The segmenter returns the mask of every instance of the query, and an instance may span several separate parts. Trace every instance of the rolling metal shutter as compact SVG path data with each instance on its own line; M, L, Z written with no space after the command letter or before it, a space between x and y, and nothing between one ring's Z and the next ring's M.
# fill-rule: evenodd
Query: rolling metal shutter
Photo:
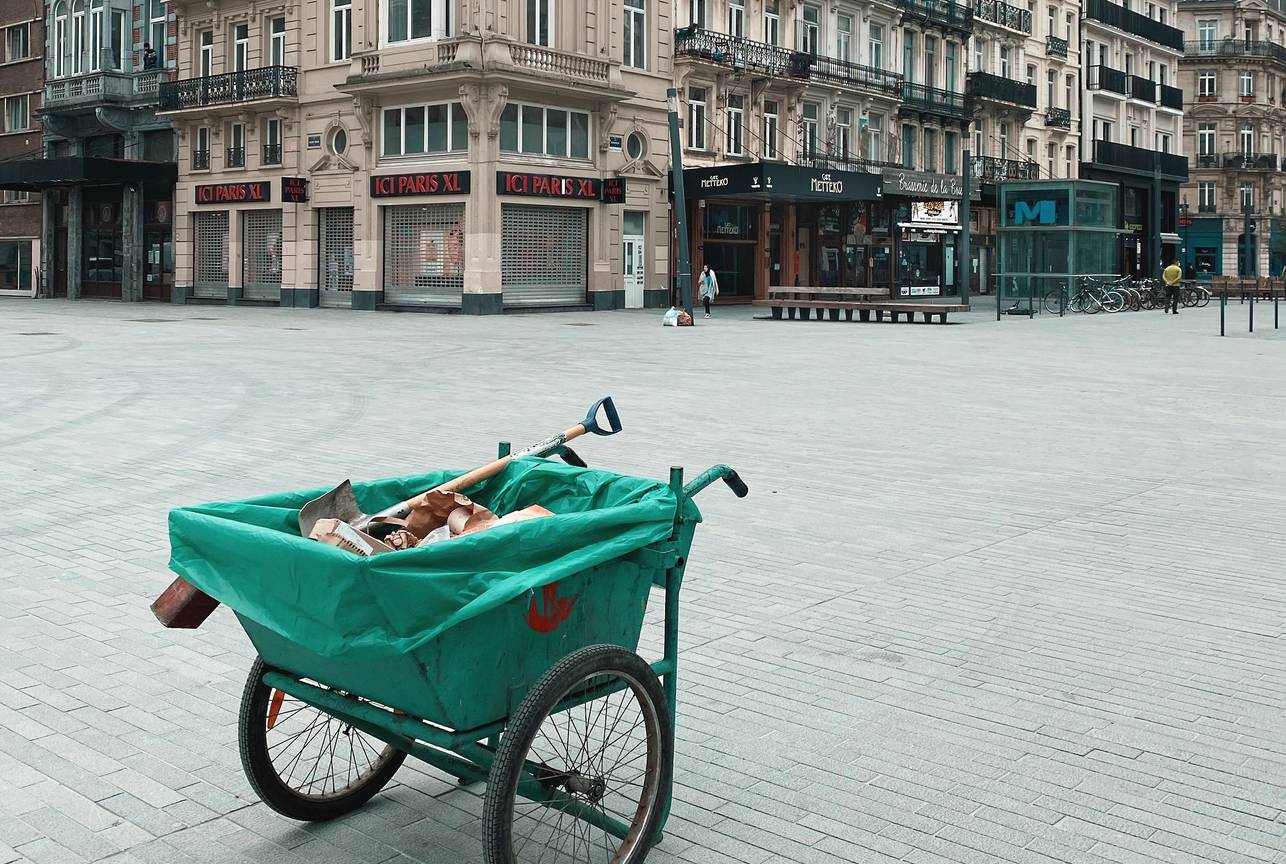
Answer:
M392 206L384 208L384 292L386 302L428 305L460 306L463 289L464 254L464 203Z
M282 281L282 210L248 210L242 212L243 238L242 254L243 264L243 295L246 299L272 301L279 300Z
M587 213L586 209L504 204L502 208L502 287L503 303L508 306L559 305L581 305L586 303L587 281Z
M354 266L353 243L353 208L321 208L319 212L319 261L318 274L321 306L351 308Z
M229 211L202 211L194 214L194 266L193 293L197 298L226 299L228 286L228 251Z

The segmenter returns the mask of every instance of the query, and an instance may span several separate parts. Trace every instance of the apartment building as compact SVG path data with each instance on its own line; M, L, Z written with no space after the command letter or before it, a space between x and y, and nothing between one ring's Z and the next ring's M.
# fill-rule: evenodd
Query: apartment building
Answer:
M180 0L179 78L162 90L161 112L179 128L180 176L177 203L177 296L185 300L451 311L480 314L527 308L615 308L665 305L669 299L666 99L673 22L668 4L654 0L596 0L463 3L458 0L291 0L267 6L248 0Z
M1282 159L1286 147L1286 6L1279 0L1251 5L1230 0L1179 0L1179 23L1187 38L1179 75L1186 98L1183 132L1186 152L1191 153L1191 177L1182 190L1184 265L1190 272L1201 275L1274 275L1286 265L1286 182Z
M1179 186L1188 180L1188 159L1184 156L1182 131L1183 91L1175 85L1184 48L1183 32L1177 26L1176 0L1126 0L1126 6L1104 0L1085 0L1081 34L1084 89L1082 93L1081 178L1109 182L1119 186L1123 228L1119 259L1123 274L1154 276L1179 253L1178 218Z
M41 155L41 137L39 115L43 77L42 65L43 20L41 0L10 0L0 6L0 161L0 296L34 296L37 289L41 242L41 212L39 196L24 188L4 186L3 178L16 179L17 172L12 166Z
M40 260L44 293L56 296L136 300L169 300L173 269L172 222L175 172L173 135L166 121L155 116L158 90L174 61L176 23L165 0L53 0L42 7L44 85L40 108L42 142L28 157L0 165L0 187L40 196L42 214Z

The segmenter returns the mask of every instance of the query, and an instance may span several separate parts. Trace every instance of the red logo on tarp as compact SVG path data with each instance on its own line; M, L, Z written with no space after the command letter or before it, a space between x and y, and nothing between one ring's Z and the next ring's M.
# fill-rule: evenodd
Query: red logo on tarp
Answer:
M570 615L576 603L576 598L570 599L558 596L558 582L553 582L543 587L543 611L539 610L535 595L531 597L528 614L528 625L534 631L540 633L550 633L557 629Z

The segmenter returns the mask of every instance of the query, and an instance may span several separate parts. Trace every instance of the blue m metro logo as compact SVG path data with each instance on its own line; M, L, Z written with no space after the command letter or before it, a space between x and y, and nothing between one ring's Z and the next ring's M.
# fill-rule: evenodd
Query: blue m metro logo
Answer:
M1014 202L1014 226L1020 226L1026 224L1035 224L1050 225L1056 223L1056 202L1052 200L1045 200L1030 202L1020 200Z

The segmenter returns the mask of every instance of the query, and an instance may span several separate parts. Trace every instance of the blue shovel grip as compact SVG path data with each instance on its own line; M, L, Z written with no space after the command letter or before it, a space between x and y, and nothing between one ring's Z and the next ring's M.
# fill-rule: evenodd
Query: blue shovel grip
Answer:
M611 435L621 431L622 427L619 416L612 399L609 395L597 401L589 410L582 424L588 432L604 436ZM599 425L597 416L601 410L605 413L607 425L606 429Z

